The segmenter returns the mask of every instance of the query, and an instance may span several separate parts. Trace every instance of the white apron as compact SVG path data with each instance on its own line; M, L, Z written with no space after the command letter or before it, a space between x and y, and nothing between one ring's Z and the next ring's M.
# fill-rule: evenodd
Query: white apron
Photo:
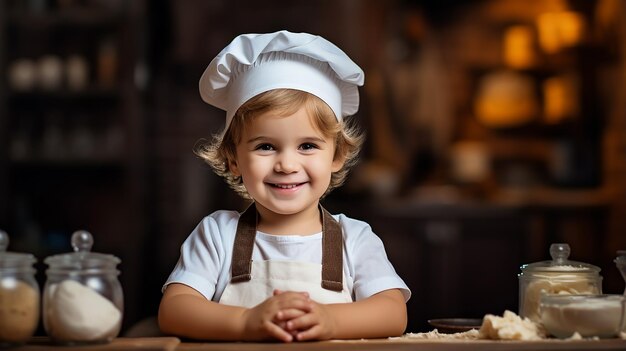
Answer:
M256 233L256 224L257 212L253 203L240 217L233 247L233 257L231 267L231 281L226 287L220 299L220 303L250 308L259 304L272 296L275 289L290 291L307 292L311 299L319 303L343 303L352 302L351 295L346 286L343 274L343 240L341 226L325 209L320 206L320 210L322 218L322 264L294 261L251 261Z

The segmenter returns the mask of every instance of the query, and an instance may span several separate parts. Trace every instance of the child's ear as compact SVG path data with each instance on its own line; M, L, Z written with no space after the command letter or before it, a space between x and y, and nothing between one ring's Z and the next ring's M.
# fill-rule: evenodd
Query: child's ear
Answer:
M336 156L332 163L331 167L331 171L334 173L340 171L343 167L345 163L346 159L344 156L338 156L340 155Z
M233 175L237 177L241 175L236 160L229 160L228 162L228 166L229 170Z

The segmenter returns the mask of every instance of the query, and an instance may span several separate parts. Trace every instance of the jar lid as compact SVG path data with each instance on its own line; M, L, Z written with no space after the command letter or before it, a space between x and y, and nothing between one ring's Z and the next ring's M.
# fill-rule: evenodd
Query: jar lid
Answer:
M0 268L12 268L28 266L31 266L37 261L33 254L10 252L6 251L8 247L9 243L9 238L8 234L4 231L0 230Z
M113 268L122 261L114 255L91 252L93 244L93 236L88 232L84 230L79 230L72 234L71 242L74 252L49 256L43 261L51 267L49 268L74 269L78 270L92 268Z
M529 264L525 264L520 267L523 272L534 272L567 273L599 273L601 269L597 266L581 262L568 260L570 253L570 248L568 244L562 243L556 243L550 245L550 254L553 260L542 261Z

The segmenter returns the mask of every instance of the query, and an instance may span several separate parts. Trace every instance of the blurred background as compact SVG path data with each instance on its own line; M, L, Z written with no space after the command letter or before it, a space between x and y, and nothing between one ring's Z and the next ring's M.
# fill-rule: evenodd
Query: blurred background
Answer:
M156 314L163 284L178 258L180 245L202 217L218 209L241 210L244 204L192 151L199 141L222 128L225 113L201 102L197 81L212 58L238 34L286 29L320 34L346 51L367 73L356 119L369 136L359 164L343 187L324 199L325 207L369 222L383 240L392 263L414 292L409 304L409 331L429 330L427 319L449 317L475 317L517 309L519 265L549 259L549 243L569 242L573 259L601 266L605 293L621 293L625 286L613 262L617 249L626 249L626 105L624 90L626 74L626 3L619 0L391 0L262 0L1 0L0 11L0 227L10 233L10 251L30 252L39 258L38 279L43 287L46 266L41 262L47 256L71 251L70 236L76 229L88 229L95 237L94 251L113 254L122 259L120 280L126 293L124 330Z

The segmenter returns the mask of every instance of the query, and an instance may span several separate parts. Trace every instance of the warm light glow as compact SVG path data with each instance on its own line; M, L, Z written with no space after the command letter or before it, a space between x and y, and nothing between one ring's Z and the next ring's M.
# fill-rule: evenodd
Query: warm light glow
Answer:
M565 75L563 76L553 77L545 80L543 84L544 106L544 113L545 123L554 124L561 122L563 119L577 115L579 107L578 105L578 79L573 75Z
M490 158L486 145L480 142L466 141L454 143L452 148L451 157L451 171L455 180L463 182L480 182L486 180L491 171Z
M515 68L526 68L531 67L535 64L534 39L532 29L528 26L519 25L517 26L513 26L507 29L504 36L504 61L506 65Z
M549 12L541 14L537 19L537 23L540 47L547 53L555 53L566 47L570 47L576 45L581 42L585 28L585 21L581 14L571 11L563 11L559 12Z
M477 119L490 128L505 128L518 126L529 122L537 116L539 111L539 107L534 90L534 82L532 78L512 71L502 71L489 74L482 78L478 88L477 95L474 107Z

